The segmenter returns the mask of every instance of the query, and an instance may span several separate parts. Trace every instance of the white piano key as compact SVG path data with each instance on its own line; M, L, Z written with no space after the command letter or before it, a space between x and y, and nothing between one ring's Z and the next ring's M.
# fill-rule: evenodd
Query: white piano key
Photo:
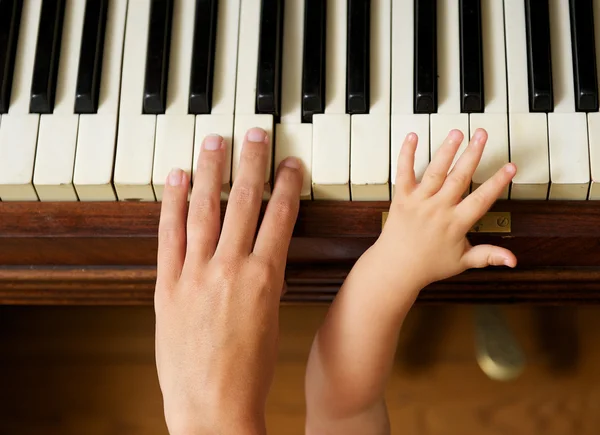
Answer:
M529 113L528 81L525 6L523 0L504 0L506 58L509 119L509 133L510 159L517 167L517 172L513 180L510 192L510 199L537 199L542 200L547 198L550 178L549 168L548 131L547 115L542 113Z
M329 114L314 114L313 119L313 153L312 172L313 194L314 199L331 200L350 200L349 175L350 153L347 145L350 139L350 115L344 114Z
M390 165L389 157L390 131L390 116L372 115L352 115L351 120L351 159L350 172L352 201L385 201L390 199L389 185Z
M438 67L438 113L442 114L449 113L451 114L460 113L460 51L459 28L459 0L437 0L437 18L438 28L437 33Z
M465 137L457 153L454 163L460 156L468 143L469 133L469 115L461 113L460 96L460 52L459 29L459 0L437 0L437 12L438 32L437 36L438 64L438 112L430 115L431 159L452 128L462 130Z
M302 162L304 173L301 194L301 199L311 199L312 153L313 125L308 123L304 124L300 123L285 123L276 125L276 132L275 136L277 140L275 154L275 168L279 167L280 163L288 157L292 156L297 158Z
M112 183L113 167L117 129L123 48L127 7L127 1L109 1L106 27L98 110L97 114L82 114L79 118L79 128L73 181L80 201L115 201L116 197Z
M391 121L391 178L394 185L397 175L397 164L401 148L408 134L412 132L416 134L418 138L418 142L415 154L415 159L414 168L416 181L420 182L424 173L430 162L430 134L429 115L425 114L411 114L405 115L397 114L392 116Z
M509 113L529 113L528 86L528 78L527 55L525 6L523 0L504 0L504 14L506 18L504 21L505 29L504 33L506 46L506 63L508 82L507 86L508 96Z
M24 2L17 46L13 83L9 113L3 116L0 126L0 198L4 201L37 201L38 197L33 186L33 171L39 121L39 115L29 115L30 94L41 6L41 0Z
M483 0L481 3L484 73L485 113L499 113L506 114L508 109L507 100L505 41L503 13L503 3L496 0Z
M391 66L392 70L391 79L391 112L393 115L398 114L413 114L414 75L414 0L394 0L392 3L392 16L391 37L392 41L391 50ZM392 158L392 167L395 163Z
M2 123L0 127L0 198L4 201L37 201L38 197L33 186L33 171L35 155L35 145L37 140L39 120L39 115L14 115L10 114L2 116Z
M268 132L270 139L269 143L270 151L269 155L272 156L273 142L274 119L272 115L255 114L256 92L260 22L261 0L246 0L241 3L240 15L238 55L234 127L232 172L232 182L236 178L243 141L247 130L254 127L260 127ZM269 183L271 179L271 158L265 175L265 184Z
M391 0L372 0L371 4L370 67L370 110L368 114L352 115L351 120L351 156L350 175L353 200L363 200L370 201L390 199L389 185L390 165L390 90L391 83L390 74L391 61L390 57L391 23Z
M327 199L350 200L350 115L346 115L346 88L347 0L327 0L326 35L326 90L325 113L313 115L313 141L312 172L313 195L314 199Z
M553 78L553 87L555 103L555 111L548 114L550 173L551 185L548 199L587 199L588 188L590 180L589 161L589 153L587 137L587 119L585 113L575 113L573 71L569 6L568 2L550 2L550 22Z
M600 113L596 112L587 114L589 148L590 158L590 168L591 182L589 196L589 200L600 200ZM600 59L600 1L593 1L594 27L594 34L596 54L597 59ZM600 65L597 64L597 76L600 76Z
M67 0L65 6L65 14L62 32L61 53L57 79L56 99L53 114L41 114L40 121L34 175L34 185L41 201L78 201L73 184L74 165L79 116L74 113L74 108L79 60L85 10L85 2L78 0Z
M484 113L473 113L469 115L470 137L479 128L485 129L488 134L488 140L479 164L473 176L473 190L490 178L509 161L508 121L507 108L506 69L504 34L504 21L497 18L503 16L503 3L493 0L485 0L481 3L482 11L482 20L483 36L485 102ZM508 199L509 187L499 198Z
M301 194L302 199L312 199L311 183L312 173L312 124L308 123L302 124L302 83L304 12L304 2L288 2L284 9L282 79L282 85L281 116L280 123L275 126L275 155L274 166L276 170L284 159L291 156L298 158L302 163L304 173Z
M543 113L509 113L509 120L510 127L509 134L511 160L517 167L517 172L513 179L510 196L511 199L530 200L542 200L547 199L550 178L549 169L549 159L547 121L547 116Z
M488 134L488 139L479 164L475 171L472 179L473 183L472 189L474 190L490 178L508 162L509 158L508 151L509 147L508 138L508 121L506 113L472 113L470 116L470 136L472 136L478 128L482 128L486 130ZM500 199L508 199L509 188L507 187L500 197Z
M193 176L195 178L198 159L201 151L202 143L205 137L212 134L216 134L221 136L225 142L226 150L225 166L222 175L222 181L221 196L222 200L226 200L230 191L232 151L233 145L233 115L219 114L211 114L209 115L199 115L196 117L193 164L192 169Z
M549 199L559 199L582 200L587 199L588 189L590 181L589 156L587 130L587 121L585 113L549 113L548 118L548 125L551 181Z
M239 20L240 10L240 0L225 0L219 2L217 25L217 36L215 48L212 105L211 115L197 115L194 136L194 153L192 169L194 175L203 140L207 135L218 134L224 138L226 145L226 161L223 176L223 183L221 191L222 200L226 200L230 191L231 183L231 173L233 149L233 136L236 88Z
M303 58L303 49L304 9L304 2L300 1L286 3L284 10L283 41L282 79L281 117L281 124L298 123L302 122L301 115L302 72Z
M589 144L590 160L591 182L589 197L590 200L600 200L600 112L588 113L588 130Z
M119 123L115 161L114 178L114 184L119 200L131 200L154 201L155 197L152 185L152 180L156 115L142 115L142 105L150 8L150 0L130 0L128 4L127 20L125 34Z
M238 25L240 16L240 0L220 0L218 5L217 36L215 48L215 55L214 66L212 114L227 115L233 115L235 107L238 45L238 33L239 29Z
M195 116L188 114L188 102L193 42L193 38L188 36L194 33L195 5L195 0L181 0L174 3L167 99L167 105L165 114L157 115L154 154L153 181L154 190L158 201L162 200L162 194L168 173L174 168L179 168L191 175L193 155Z
M346 114L346 59L347 53L346 49L347 43L347 0L323 0L327 1L326 14L326 87L325 94L326 104L325 113L338 114Z

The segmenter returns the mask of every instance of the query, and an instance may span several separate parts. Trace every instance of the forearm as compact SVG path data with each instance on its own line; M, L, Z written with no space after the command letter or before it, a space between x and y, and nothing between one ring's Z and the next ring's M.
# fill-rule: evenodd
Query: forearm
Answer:
M359 414L383 401L386 382L392 367L399 333L405 317L419 291L418 286L410 283L410 279L399 286L387 280L385 270L375 270L382 266L371 263L371 256L367 253L357 264L342 287L330 309L328 315L316 336L311 351L307 368L306 391L309 410L313 409L317 413L324 413L333 418L342 418ZM406 304L398 307L398 291L407 293ZM389 303L383 299L390 296Z

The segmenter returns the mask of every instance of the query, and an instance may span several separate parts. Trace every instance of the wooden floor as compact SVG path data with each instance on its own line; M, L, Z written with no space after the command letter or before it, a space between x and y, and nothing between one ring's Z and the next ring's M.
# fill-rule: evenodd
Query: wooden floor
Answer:
M507 312L510 323L526 351L528 365L522 376L514 382L501 383L488 380L475 363L471 307L417 307L411 313L402 335L393 376L389 383L388 398L394 433L406 435L492 434L597 435L600 431L600 308L508 308ZM152 435L167 434L162 415L161 399L155 372L153 346L153 312L151 308L28 308L0 307L0 435ZM304 366L311 340L325 313L326 307L282 307L282 330L281 349L276 377L268 407L269 434L302 435L304 414L303 383Z

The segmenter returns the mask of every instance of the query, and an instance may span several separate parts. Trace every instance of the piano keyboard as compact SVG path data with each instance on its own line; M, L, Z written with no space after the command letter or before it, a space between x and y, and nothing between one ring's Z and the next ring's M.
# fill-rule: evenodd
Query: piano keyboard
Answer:
M519 170L504 199L537 199L600 200L600 124L597 52L600 48L600 0L189 0L1 0L0 5L0 200L5 201L160 201L167 173L176 166L192 174L202 139L213 132L226 138L229 166L222 179L224 200L235 177L244 133L256 125L270 133L272 165L265 175L265 191L268 196L274 166L290 155L300 157L305 167L304 200L390 200L396 173L396 158L405 135L412 130L420 136L414 170L419 178L448 131L458 127L468 138L476 128L486 128L490 138L472 183L474 189L510 160Z

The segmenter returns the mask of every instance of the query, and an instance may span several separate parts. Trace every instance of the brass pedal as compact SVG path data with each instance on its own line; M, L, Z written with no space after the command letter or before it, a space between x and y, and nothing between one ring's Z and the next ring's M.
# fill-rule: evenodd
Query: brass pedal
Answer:
M515 337L510 330L506 321L499 307L486 305L475 307L475 341L477 362L483 372L491 379L499 381L508 381L516 378L524 371L525 361L525 356Z

